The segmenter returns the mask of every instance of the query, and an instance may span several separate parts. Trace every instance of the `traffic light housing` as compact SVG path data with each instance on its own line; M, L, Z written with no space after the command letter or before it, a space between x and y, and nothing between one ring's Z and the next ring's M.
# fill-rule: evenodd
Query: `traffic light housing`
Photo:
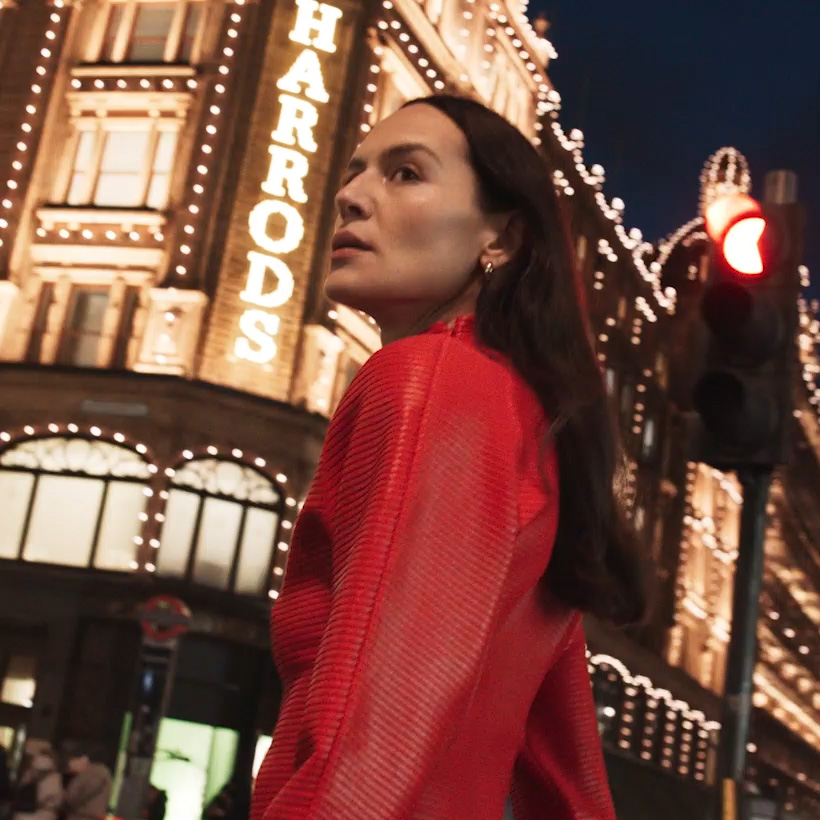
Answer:
M793 412L793 382L796 364L797 301L800 287L798 267L802 253L802 211L798 205L760 204L746 196L728 196L717 200L706 213L706 230L712 240L712 255L708 278L700 298L700 362L691 397L700 419L695 458L721 469L777 466L787 459Z

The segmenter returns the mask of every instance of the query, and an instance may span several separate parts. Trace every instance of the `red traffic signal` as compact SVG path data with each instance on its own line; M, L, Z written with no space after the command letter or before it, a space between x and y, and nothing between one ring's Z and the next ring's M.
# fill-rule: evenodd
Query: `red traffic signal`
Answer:
M746 195L731 195L718 198L705 213L706 230L714 244L717 258L729 272L749 280L765 275L778 260L782 253L782 231L764 215L759 203Z
M708 277L701 292L698 365L692 393L693 405L700 418L698 458L722 469L754 464L769 465L784 462L792 418L791 401L799 278L797 272L802 232L802 215L797 205L762 204L742 195L720 198L706 210L706 229L712 240L712 258Z
M767 226L765 220L761 217L742 217L727 230L722 242L722 253L728 265L734 270L743 275L756 276L764 273L764 261L760 246L761 239Z

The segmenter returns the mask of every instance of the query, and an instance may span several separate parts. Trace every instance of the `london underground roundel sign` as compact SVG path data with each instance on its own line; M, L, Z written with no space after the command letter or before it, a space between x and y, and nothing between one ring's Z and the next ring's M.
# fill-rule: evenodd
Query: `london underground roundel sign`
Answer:
M141 626L145 637L151 640L165 642L175 640L188 630L191 617L191 612L185 603L176 597L165 595L160 595L152 598L144 604L139 613Z

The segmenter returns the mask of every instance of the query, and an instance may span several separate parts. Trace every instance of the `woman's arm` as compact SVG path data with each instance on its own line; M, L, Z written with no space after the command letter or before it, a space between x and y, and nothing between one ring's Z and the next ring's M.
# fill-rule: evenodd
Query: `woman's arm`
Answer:
M565 818L569 820L615 820L601 746L590 679L587 668L586 645L581 621L578 615L578 622L565 647L542 683L528 717L525 745L520 752L515 765L511 795L516 820L539 820L545 817Z
M333 546L332 610L313 671L298 744L304 760L264 813L265 820L396 820L408 816L431 769L458 732L479 674L517 535L517 495L521 433L513 401L515 387L509 372L471 348L442 334L392 344L375 355L358 376L341 420L349 410L349 427L336 451L330 438L322 470L338 493L325 516Z

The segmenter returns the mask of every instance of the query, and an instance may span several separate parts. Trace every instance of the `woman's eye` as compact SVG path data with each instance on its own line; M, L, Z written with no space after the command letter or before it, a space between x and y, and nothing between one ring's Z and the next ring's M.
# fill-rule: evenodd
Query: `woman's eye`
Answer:
M417 181L421 178L416 171L410 166L405 165L398 168L394 171L391 178L402 182Z

